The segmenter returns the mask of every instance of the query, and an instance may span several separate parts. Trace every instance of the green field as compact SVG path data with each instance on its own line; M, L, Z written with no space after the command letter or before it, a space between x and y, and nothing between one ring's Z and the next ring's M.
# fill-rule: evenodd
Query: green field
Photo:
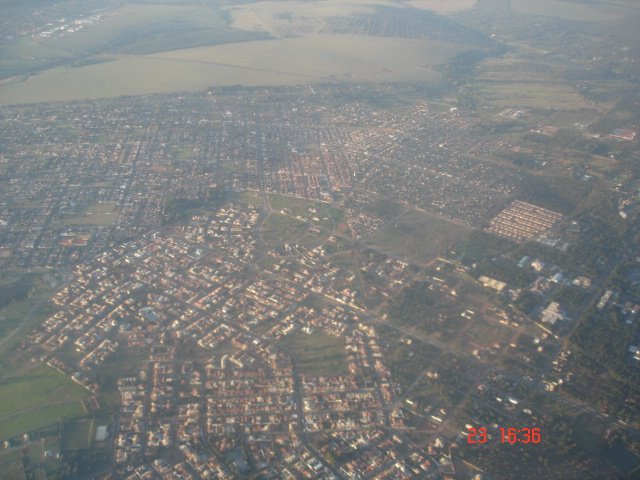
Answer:
M290 353L296 362L298 370L305 375L313 376L342 375L347 373L347 367L344 343L342 339L325 333L320 331L315 331L310 334L299 331L284 338L281 343L281 347Z
M46 366L38 366L23 374L12 376L5 376L0 383L0 441L59 421L64 417L76 417L84 414L80 400L89 397L90 393L64 375Z
M425 263L442 253L449 246L468 232L469 228L451 222L428 214L417 212L409 212L397 218L382 229L373 234L365 244L393 255L405 258L417 263Z

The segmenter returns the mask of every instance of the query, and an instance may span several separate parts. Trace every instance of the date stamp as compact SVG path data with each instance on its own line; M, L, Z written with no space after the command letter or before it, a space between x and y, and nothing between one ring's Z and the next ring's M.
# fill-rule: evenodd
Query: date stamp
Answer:
M542 437L540 428L507 428L499 427L498 430L500 443L512 445L519 444L541 444ZM489 442L490 436L486 427L475 428L467 425L467 443L480 445Z

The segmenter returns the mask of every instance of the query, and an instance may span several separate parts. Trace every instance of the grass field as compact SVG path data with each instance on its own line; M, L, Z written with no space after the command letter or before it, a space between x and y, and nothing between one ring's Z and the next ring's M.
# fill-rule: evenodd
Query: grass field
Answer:
M96 203L87 207L83 214L79 215L70 215L63 218L63 222L67 225L103 225L108 226L113 224L117 219L119 212L115 203Z
M470 229L433 216L417 212L409 212L398 218L373 235L366 244L390 254L408 259L417 263L425 263L442 253L444 249L467 233Z
M298 370L304 375L315 376L340 375L347 373L347 369L346 358L343 340L320 331L315 331L310 334L299 331L284 338L280 345L293 356L297 363Z
M5 376L0 383L0 441L59 421L63 416L76 417L84 414L80 400L90 396L89 392L73 382L64 375L46 366L38 366L27 372L16 376Z

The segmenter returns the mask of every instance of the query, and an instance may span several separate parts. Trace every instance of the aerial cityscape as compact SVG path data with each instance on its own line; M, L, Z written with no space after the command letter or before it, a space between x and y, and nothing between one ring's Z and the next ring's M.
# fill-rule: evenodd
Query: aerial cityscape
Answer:
M640 142L640 4L632 0L104 0L0 0L0 480L414 479L640 479Z

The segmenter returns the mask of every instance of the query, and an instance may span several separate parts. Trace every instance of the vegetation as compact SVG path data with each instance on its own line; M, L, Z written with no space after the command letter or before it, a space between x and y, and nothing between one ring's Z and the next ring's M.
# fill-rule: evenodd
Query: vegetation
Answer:
M640 369L630 363L627 350L640 332L640 326L637 322L628 324L618 309L609 309L606 315L601 315L592 310L582 321L580 326L571 339L573 344L594 362L607 370L609 376L636 390L640 393Z
M2 378L0 385L0 439L7 439L57 422L64 418L76 417L84 414L80 400L91 396L88 391L71 380L66 376L47 366L38 366L27 371Z

